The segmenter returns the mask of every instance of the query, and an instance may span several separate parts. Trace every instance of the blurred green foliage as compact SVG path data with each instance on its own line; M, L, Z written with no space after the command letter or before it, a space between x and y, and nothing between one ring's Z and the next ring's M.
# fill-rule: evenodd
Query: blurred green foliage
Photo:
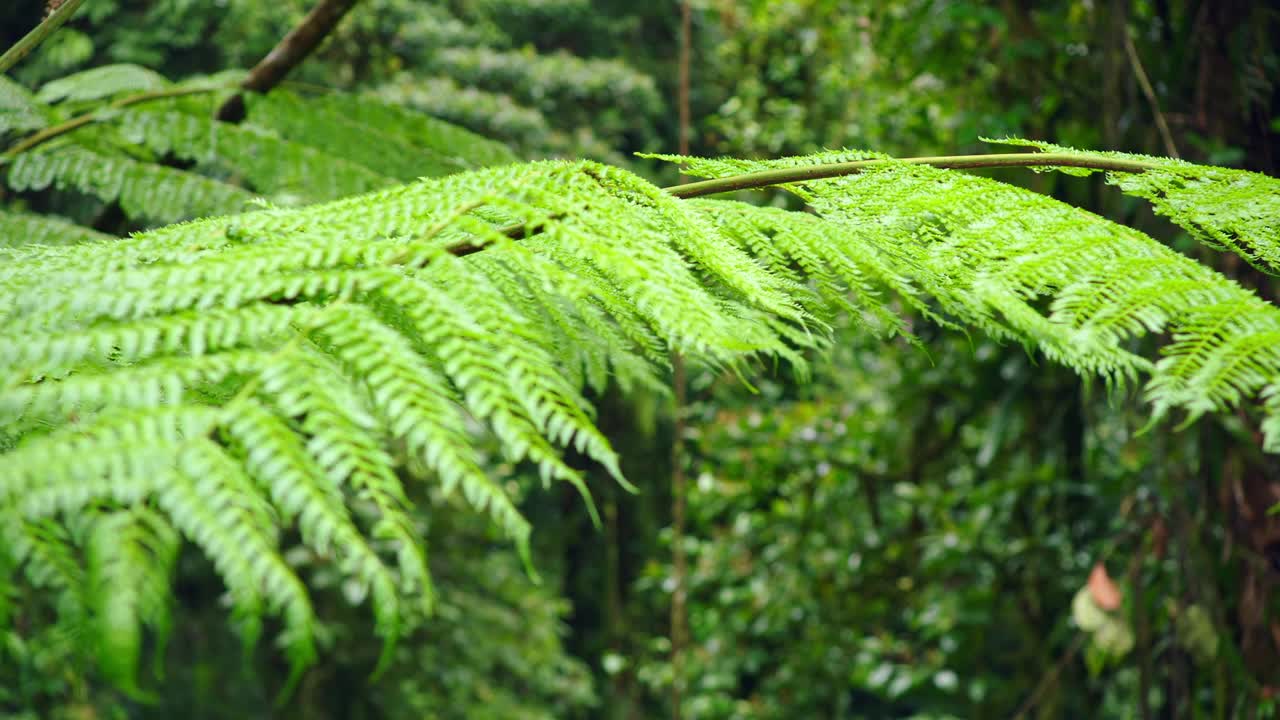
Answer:
M1093 387L1021 350L919 324L928 352L903 341L884 345L847 331L806 383L768 367L750 382L711 374L693 377L685 462L689 473L690 628L684 714L696 718L869 717L1274 717L1280 658L1280 542L1254 493L1278 487L1280 467L1260 453L1248 414L1203 420L1190 429L1141 428L1140 398L1123 388ZM973 150L981 136L1050 138L1070 145L1169 154L1124 42L1126 33L1183 156L1277 173L1280 14L1262 3L1156 0L1027 3L967 0L697 0L694 4L693 153L771 156L844 146L915 155ZM524 505L536 528L541 585L532 584L500 541L445 508L422 518L443 603L438 616L398 648L390 670L370 678L381 645L317 558L294 557L328 607L330 647L285 709L270 709L287 673L264 652L248 657L214 630L226 618L210 568L179 562L183 602L164 663L150 685L158 704L137 703L110 691L64 633L10 633L0 640L0 717L646 717L670 714L669 409L661 397L625 404L606 396L600 418L646 493L630 497L603 480L593 485L606 525L593 530L574 496L531 492ZM678 4L574 0L365 0L293 82L368 90L507 141L528 157L562 154L625 161L633 151L674 149ZM253 65L310 5L307 1L94 0L13 74L30 87L78 69L119 61L157 68L170 78ZM1116 616L1135 636L1132 651L1108 657L1072 620L1072 602L1101 561L1125 594ZM1184 239L1134 204L1080 180L1043 174L1024 183L1136 225L1180 248ZM29 0L0 8L0 43L9 44L39 19L42 4ZM40 617L59 610L5 589L0 605ZM1274 281L1217 258L1220 267L1274 299ZM493 471L515 486L532 485L525 472L493 461Z
M929 355L908 343L878 344L850 331L817 366L813 383L797 387L768 381L755 398L729 395L721 378L695 407L689 463L696 479L691 497L691 621L696 642L691 654L689 713L697 717L1008 717L1075 634L1067 605L1096 559L1140 543L1146 528L1135 524L1137 510L1155 503L1141 488L1164 483L1163 470L1145 465L1159 439L1133 437L1141 414L1127 415L1100 392L1082 392L1077 377L991 343L926 331ZM1079 662L1067 664L1049 701L1068 717L1088 715L1105 699L1117 713L1131 700L1132 672L1091 680ZM670 569L655 563L637 584L643 591L658 592ZM663 684L664 658L645 669L657 685ZM1139 572L1160 577L1161 563L1152 561ZM1183 465L1193 459L1180 452L1166 461Z

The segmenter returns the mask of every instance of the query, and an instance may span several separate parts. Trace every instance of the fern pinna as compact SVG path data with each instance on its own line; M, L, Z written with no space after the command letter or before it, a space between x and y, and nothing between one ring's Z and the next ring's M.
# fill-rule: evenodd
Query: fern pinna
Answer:
M147 632L164 636L169 578L181 538L199 547L224 577L237 623L251 641L268 615L283 622L281 641L298 668L314 659L317 621L306 586L285 557L293 541L331 558L348 581L368 591L378 632L390 641L433 603L428 558L409 512L412 484L435 483L487 516L528 559L531 528L505 489L484 473L479 437L494 437L508 458L534 465L544 480L571 482L590 501L582 470L563 458L569 448L623 480L611 444L594 425L589 394L609 386L663 390L669 354L746 374L754 362L780 357L803 371L803 350L822 347L832 313L849 312L882 336L904 332L903 307L942 323L1016 341L1087 374L1123 382L1144 376L1156 417L1181 410L1188 418L1261 400L1267 450L1280 450L1280 310L1247 289L1138 232L1026 190L940 167L948 159L898 160L853 150L772 161L677 159L690 174L723 179L666 191L625 170L590 162L513 163L504 149L460 130L372 100L336 95L305 99L283 91L253 100L246 126L209 121L215 91L185 91L132 68L113 90L150 93L67 129L75 114L48 103L78 98L74 83L33 95L5 85L5 130L28 134L6 155L8 185L16 191L63 186L120 205L129 217L159 220L240 209L245 200L265 195L256 210L161 227L118 240L61 220L6 209L0 264L0 527L4 572L57 595L61 614L91 631L112 677L129 688ZM1035 143L1041 152L1005 162L1084 172L1109 167L1108 179L1212 246L1232 250L1262 269L1276 269L1280 181L1256 174L1147 157L1082 152ZM691 196L773 183L802 197L814 214ZM1139 353L1142 335L1163 340L1156 360ZM356 131L368 144L334 141ZM322 204L290 206L373 189Z

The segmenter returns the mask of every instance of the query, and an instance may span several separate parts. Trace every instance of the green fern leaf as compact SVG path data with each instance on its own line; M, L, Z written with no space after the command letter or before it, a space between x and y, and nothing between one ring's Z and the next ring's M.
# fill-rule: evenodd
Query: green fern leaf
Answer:
M374 407L353 388L336 360L310 345L302 345L290 362L279 364L262 375L262 391L294 417L302 416L301 430L307 437L307 454L314 458L333 487L348 487L356 499L373 504L376 514L370 534L373 538L391 543L397 556L399 592L408 597L421 597L421 611L430 613L434 599L424 548L409 513L411 506L396 472L396 462L379 441L380 430ZM375 597L375 602L393 604L394 598Z
M251 476L264 487L286 523L296 521L305 543L319 555L336 557L339 572L372 590L378 633L389 639L401 632L401 612L396 579L367 542L351 516L340 486L331 483L324 469L296 434L278 415L255 403L245 402L235 407L236 416L224 425L226 435L245 458L245 466Z
M823 217L839 226L845 238L879 256L892 270L930 294L957 324L979 327L996 337L1019 341L1072 368L1120 381L1150 373L1147 391L1158 418L1178 407L1194 418L1206 412L1224 410L1260 395L1273 398L1280 376L1279 309L1215 272L1137 232L1027 190L955 172L887 160L856 175L789 185ZM750 163L671 157L695 174L722 176L747 171L862 158L840 152L802 158ZM1173 336L1156 363L1131 352L1130 339L1163 331ZM1169 162L1170 173L1183 172L1192 180L1225 170ZM1267 419L1268 449L1279 450L1271 418ZM1263 182L1253 189L1265 199L1272 190ZM1228 213L1230 219L1252 211Z
M242 189L188 172L141 162L120 155L110 156L82 146L64 145L60 147L19 154L8 169L7 182L13 190L74 189L108 202L117 201L127 216L167 223L193 217L242 211L253 195Z
M54 590L59 619L64 625L74 627L84 624L88 615L84 601L85 571L69 533L63 525L51 519L30 520L6 508L0 515L4 522L0 529L3 534L5 550L13 567L20 566L35 587Z
M0 513L18 518L5 567L55 587L76 618L121 618L102 646L120 648L119 682L132 674L142 632L161 626L151 590L108 607L84 601L86 582L68 527L100 527L99 545L115 534L148 568L128 571L107 551L94 550L87 571L95 579L137 571L136 585L152 589L165 576L163 561L148 560L129 514L146 509L205 552L223 577L245 642L257 639L266 614L283 619L283 643L298 668L314 658L316 617L304 584L284 557L282 540L296 537L311 556L332 558L345 584L369 595L378 630L390 643L433 599L425 552L409 515L410 483L431 482L493 521L529 561L531 528L502 484L486 475L479 437L489 436L507 458L586 491L583 472L563 457L570 447L623 481L615 453L597 427L584 388L605 389L610 382L659 389L672 351L707 367L739 370L758 357L785 358L803 371L802 348L822 347L834 308L845 309L885 336L905 331L894 303L905 303L940 321L1024 344L1083 372L1122 382L1146 373L1157 416L1179 409L1193 416L1262 398L1270 447L1280 449L1280 310L1214 272L1136 232L1037 194L968 175L847 150L772 162L684 160L697 173L721 175L779 166L876 159L861 175L792 184L817 215L713 200L683 201L624 171L590 162L507 165L429 179L318 205L215 217L82 246L29 245L0 251L0 433L9 440L0 451ZM24 183L63 181L103 197L152 176L122 177L116 159L73 144L21 155L9 172ZM222 129L172 107L127 114L126 135L145 125L152 151L187 157ZM399 114L379 104L320 99L383 131L382 147L430 147L396 124ZM1169 335L1157 362L1138 354L1137 337ZM61 152L83 159L83 169L36 170ZM293 163L295 147L271 163ZM285 95L253 102L295 103Z
M411 602L431 603L425 557L409 521L394 453L403 452L492 518L528 557L529 527L503 489L483 474L467 417L479 419L499 438L508 457L533 461L546 477L582 485L581 472L565 464L558 448L573 447L618 474L617 457L591 421L591 408L565 373L550 326L574 324L587 347L599 333L609 351L593 360L597 386L611 367L637 382L660 386L650 364L672 345L706 349L713 362L733 362L745 352L789 352L762 314L769 309L800 325L807 319L778 282L737 248L716 246L712 224L636 178L589 164L558 163L511 167L455 176L310 208L267 211L164 228L110 244L11 251L0 292L6 322L0 347L0 421L10 426L38 421L55 429L26 439L7 455L0 476L0 503L33 518L80 512L103 500L129 505L153 498L171 524L210 555L228 582L243 634L250 640L260 631L259 613L272 609L286 618L286 643L300 663L312 654L310 601L274 546L277 523L298 524L304 543L318 553L338 549L343 574L371 589L380 632L393 638ZM349 511L350 497L366 497L377 511L370 534L394 542L395 571L379 557ZM518 307L506 293L512 268L527 269L545 309L561 306L559 314ZM529 247L515 247L494 225L521 217L547 224ZM502 244L474 262L455 258L442 248L458 243ZM613 253L592 253L592 236L608 231L616 243ZM619 212L635 219L624 231L613 224ZM697 264L687 266L682 253L698 254ZM702 277L722 290L702 289Z
M244 127L217 122L209 115L194 115L166 109L165 104L153 103L147 109L125 111L119 119L120 132L126 140L148 148L160 156L171 155L238 174L257 192L274 197L289 197L293 204L326 200L357 194L393 184L394 180L364 166L327 154L316 149Z
M47 83L36 93L36 100L42 103L49 104L65 101L86 101L102 99L126 92L138 92L160 90L170 85L169 81L154 71L134 64L116 64L97 67L60 78Z
M1044 142L1006 138L998 143L1031 147L1047 152L1117 157L1144 161L1157 167L1142 173L1107 173L1107 182L1119 188L1126 194L1147 199L1157 214L1164 216L1210 247L1235 253L1260 270L1273 274L1280 274L1280 232L1275 219L1280 216L1280 179L1244 170L1201 166L1174 159L1115 152L1089 153Z
M223 448L208 440L191 439L177 456L177 469L156 492L157 501L172 523L205 552L226 581L245 642L251 644L257 640L264 606L283 618L285 627L279 642L286 648L296 668L304 667L315 659L315 617L306 589L278 552L276 526L265 498L242 468Z
M142 630L147 626L154 631L158 648L163 648L170 626L168 602L170 581L177 560L180 538L164 519L152 510L142 506L131 509L96 514L86 545L87 565L96 645L101 667L109 680L142 700L149 697L137 687L138 667L143 645Z
M27 245L76 245L82 243L108 241L116 238L50 215L39 215L21 212L11 212L0 209L0 247L21 247Z
M249 122L276 132L283 137L404 181L515 161L515 157L503 146L432 118L386 104L372 97L325 96L306 100L285 91L277 90L266 96L252 96L249 101Z
M40 105L26 88L4 76L0 76L0 138L12 133L29 131L41 129L47 125L47 119Z
M312 99L310 103L334 116L346 117L378 132L399 137L417 147L424 148L463 167L474 168L507 164L518 160L517 156L505 145L457 126L399 105L389 103L367 95L328 94Z

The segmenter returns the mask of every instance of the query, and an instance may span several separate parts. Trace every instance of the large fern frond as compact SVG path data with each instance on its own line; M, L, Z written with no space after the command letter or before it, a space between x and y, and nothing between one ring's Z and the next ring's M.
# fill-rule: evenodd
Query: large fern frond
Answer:
M113 236L98 232L67 220L48 215L0 210L0 246L11 247L18 247L26 245L72 245L85 242L95 242L112 239Z
M169 223L195 216L232 213L245 210L253 194L236 186L186 171L136 160L124 155L108 153L82 146L69 144L20 154L8 169L6 182L14 191L74 190L107 202L118 202L127 216L159 223Z
M1274 398L1280 383L1280 309L1230 280L1136 231L1024 189L927 165L881 159L857 174L787 185L844 235L931 295L957 324L980 327L996 337L1019 341L1055 360L1085 372L1123 381L1148 372L1147 393L1159 417L1178 407L1192 419L1260 396ZM1208 242L1231 247L1250 259L1267 262L1280 245L1275 219L1280 211L1280 181L1253 173L1164 160L1142 173L1112 173L1112 181L1128 192L1152 199L1158 209ZM837 152L808 157L759 162L661 156L684 164L689 173L709 177L810 164L876 159L859 153ZM1157 332L1171 335L1156 363L1135 353L1129 340ZM1280 450L1274 400L1264 409L1267 449ZM1091 155L1044 144L1043 148L1083 156L1139 158L1120 154ZM1184 192L1175 203L1168 193Z
M114 96L127 92L142 92L160 90L170 85L168 80L155 71L134 64L116 64L93 68L51 81L42 86L36 96L36 100L47 105L65 101L69 102L97 100Z
M42 133L15 143L1 159L7 185L15 191L74 190L107 203L118 202L125 216L139 223L163 224L193 217L240 212L256 194L286 206L353 195L408 180L515 161L515 156L502 145L442 121L372 98L334 94L304 99L285 90L250 99L250 117L242 124L214 121L215 95L236 74L172 83L153 71L127 64L97 68L51 82L34 95L6 80L0 87L0 133L44 129ZM69 119L67 107L89 112Z
M180 536L160 514L144 505L132 508L92 514L93 521L86 543L87 566L90 575L86 579L100 664L110 680L136 694L142 694L136 686L143 628L151 629L158 645L162 646L170 630L168 589L176 562L180 543Z
M28 90L7 77L0 75L0 139L11 133L37 130L45 127L48 121L39 104Z
M129 614L134 620L104 643L137 646L138 628L162 628L156 602L124 598L118 607L95 609L83 601L84 571L56 540L24 541L37 528L60 528L104 512L113 518L148 511L201 548L225 579L243 635L255 638L267 613L283 619L283 642L299 666L314 657L316 616L304 582L285 558L288 537L332 560L346 582L369 592L379 632L390 640L432 597L426 557L409 515L412 483L429 482L489 519L527 555L531 529L505 487L485 474L479 436L493 437L507 458L585 490L581 461L565 460L568 448L620 478L615 452L597 428L585 388L660 386L670 352L711 367L739 370L758 357L783 357L802 368L801 349L822 346L833 309L846 309L877 333L903 332L902 302L942 322L1017 341L1086 373L1123 381L1146 373L1157 416L1180 408L1193 416L1262 398L1269 448L1280 449L1280 308L1138 232L1028 191L963 174L863 153L840 152L774 162L683 160L692 172L714 176L781 166L871 160L859 175L791 184L817 215L715 200L684 201L625 171L591 162L508 165L429 179L306 208L276 208L165 227L113 242L0 249L0 438L0 512L21 519L11 567L76 597L83 618ZM1133 340L1162 333L1172 338L1153 362ZM1212 233L1242 225L1212 225L1213 215L1196 219ZM412 140L387 129L384 147ZM1248 242L1257 248L1275 240L1273 231ZM33 152L34 156L80 149L69 145Z
M1215 248L1234 252L1261 270L1274 274L1280 273L1280 243L1277 239L1276 219L1280 214L1280 179L1244 170L1196 165L1175 159L1116 152L1089 153L1045 142L1006 138L999 143L1038 148L1042 151L1083 156L1094 155L1140 160L1154 167L1142 173L1107 173L1107 181L1127 194L1146 199L1156 212L1185 229L1199 240ZM1094 172L1086 169L1060 167L1056 169L1075 174Z
M159 157L171 156L239 177L256 192L269 197L292 199L294 204L328 200L369 191L394 184L395 180L368 167L266 132L252 125L234 125L213 120L212 111L186 113L153 102L147 108L126 110L118 121L120 133L125 140L150 150Z
M456 175L300 210L270 210L173 226L112 243L9 250L0 287L0 378L5 423L40 428L6 456L0 476L0 504L15 506L25 518L71 516L103 502L129 506L153 500L177 529L201 546L224 574L250 637L259 611L272 608L286 619L286 642L299 663L312 657L312 606L277 545L280 524L297 525L303 543L318 553L336 554L340 572L371 591L380 630L391 637L400 627L404 600L430 602L426 565L406 514L408 496L394 455L404 453L493 520L527 553L530 528L502 487L487 477L470 427L487 427L512 461L530 460L547 480L562 479L586 491L581 472L561 457L571 447L620 478L616 455L592 422L594 412L580 390L585 379L602 388L610 371L629 382L659 386L652 364L673 348L715 365L735 364L750 353L792 355L795 342L814 344L807 313L788 293L790 286L720 237L712 219L630 174L595 164L542 163ZM377 516L372 528L361 527L347 508L356 496L372 500ZM502 229L514 222L534 223L541 231L520 245ZM455 257L447 248L494 246L475 258ZM396 557L381 558L370 537L391 540ZM558 344L572 331L578 350Z
M282 90L256 98L250 103L250 121L256 125L275 130L283 136L381 171L406 181L517 161L516 155L504 145L428 115L366 95L336 93L304 98ZM354 135L361 142L349 142Z

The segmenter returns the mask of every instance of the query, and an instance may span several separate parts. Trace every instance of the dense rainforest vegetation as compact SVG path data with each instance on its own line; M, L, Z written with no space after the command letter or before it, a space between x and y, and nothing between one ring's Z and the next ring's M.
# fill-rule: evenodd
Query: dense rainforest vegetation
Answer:
M1280 707L1280 135L1280 10L1239 0L894 0L278 0L17 0L0 13L0 296L0 718L1266 718Z

